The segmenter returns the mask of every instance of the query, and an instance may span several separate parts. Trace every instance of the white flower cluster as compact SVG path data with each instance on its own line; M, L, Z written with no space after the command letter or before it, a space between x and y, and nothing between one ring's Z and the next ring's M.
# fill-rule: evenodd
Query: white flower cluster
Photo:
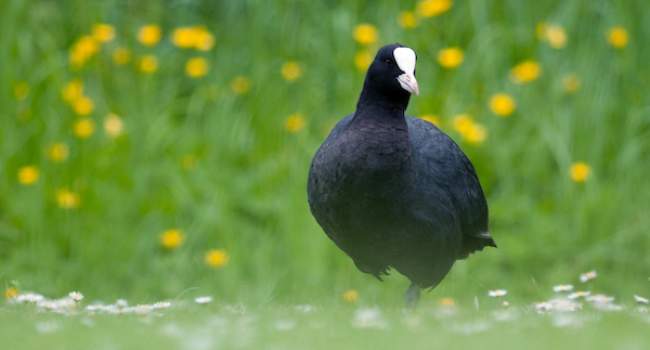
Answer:
M84 297L82 293L74 291L62 298L56 299L49 299L40 294L32 292L28 292L22 293L11 299L9 303L18 304L34 304L39 310L63 314L72 314L84 311L90 314L102 313L107 314L132 314L145 315L157 311L169 308L172 306L171 302L166 301L149 304L141 304L133 306L129 306L128 302L123 299L118 299L114 304L94 303L90 304L83 308L80 305Z
M158 311L170 308L172 306L171 302L166 301L162 302L158 302L151 304L140 304L132 306L129 306L127 301L123 299L118 299L115 303L111 304L95 303L86 306L85 311L91 314L110 314L114 315L125 314L146 315Z
M551 312L574 312L579 310L582 308L582 304L576 301L566 298L554 298L547 301L536 303L534 305L536 311L540 313Z
M11 303L20 304L34 304L38 308L42 310L47 311L64 314L74 313L77 309L77 307L83 298L82 294L75 291L62 298L56 299L49 299L40 294L32 292L28 292L20 294L10 300Z
M589 291L573 291L573 285L567 284L553 286L553 291L557 293L570 292L571 293L542 302L536 303L534 305L535 310L541 313L554 312L574 312L582 309L583 304L580 301L581 299L593 308L602 311L620 311L625 308L621 305L614 303L615 298L604 294L593 294ZM593 270L581 274L579 279L583 284L597 277L597 272ZM644 298L635 295L635 301L639 304L643 304Z

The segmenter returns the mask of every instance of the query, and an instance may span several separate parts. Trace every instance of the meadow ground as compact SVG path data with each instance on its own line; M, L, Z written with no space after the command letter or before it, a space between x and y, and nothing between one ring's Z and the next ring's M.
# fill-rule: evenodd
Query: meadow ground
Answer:
M158 342L162 349L191 338L177 337L178 329L195 331L200 342L246 342L242 346L302 347L309 338L323 348L331 341L373 345L445 343L528 346L532 337L559 347L605 346L621 338L621 348L642 348L641 329L649 327L633 296L650 297L650 215L650 65L650 18L644 0L515 1L282 1L88 1L0 0L0 285L6 301L0 308L0 336L16 335L16 348L71 341L79 349L94 342L130 345ZM407 113L436 123L460 144L475 164L490 205L491 232L499 245L458 263L439 287L425 295L417 323L398 311L407 282L395 273L382 284L356 270L350 260L329 241L312 218L306 202L306 174L312 154L337 120L353 111L366 67L378 46L398 41L418 52L417 73L422 95L412 99ZM77 289L86 295L81 310L95 300L177 300L159 316L62 316L34 311L40 307L15 305L15 299L31 290L56 297ZM552 287L561 283L612 296L623 311L592 311L586 299L577 324L534 312L534 303L549 299ZM379 307L387 328L356 328L351 323L359 308ZM493 311L503 307L486 293L505 288L516 318L506 322L493 321ZM453 302L459 312L450 318L439 318L434 310ZM196 295L212 295L213 304L198 306L190 302ZM318 310L305 316L294 311L297 304L311 304ZM247 340L238 333L240 323L250 322L253 335ZM595 269L599 277L582 285L577 276ZM466 331L461 324L480 324L484 319L490 328ZM250 313L234 314L227 305L243 305ZM276 329L285 317L295 325L286 330ZM222 322L234 333L207 329ZM489 307L474 308L474 299Z
M392 308L343 306L334 304L306 305L290 305L196 304L189 300L176 300L169 304L113 307L112 314L107 314L108 309L79 304L61 311L69 315L35 312L33 307L14 305L11 309L3 308L0 317L3 346L9 349L98 349L145 348L154 349L215 349L219 348L264 349L289 349L296 348L325 349L340 348L345 349L374 348L378 349L413 348L440 348L463 349L471 348L584 349L646 349L650 340L647 330L650 325L650 314L645 306L633 307L627 306L603 307L604 303L587 302L583 308L573 309L578 303L572 304L566 296L547 303L555 305L557 311L550 311L539 303L535 305L519 305L515 303L505 306L498 302L459 307L451 304L421 307L415 311Z

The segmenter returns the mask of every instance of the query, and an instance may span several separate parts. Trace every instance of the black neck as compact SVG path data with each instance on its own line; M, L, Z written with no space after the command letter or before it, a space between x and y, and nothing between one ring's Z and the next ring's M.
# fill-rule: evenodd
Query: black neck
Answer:
M356 114L367 114L363 112L378 111L383 111L382 115L385 115L398 118L404 118L404 114L409 102L410 95L407 91L392 92L388 93L374 87L371 81L366 77L357 105L357 109Z

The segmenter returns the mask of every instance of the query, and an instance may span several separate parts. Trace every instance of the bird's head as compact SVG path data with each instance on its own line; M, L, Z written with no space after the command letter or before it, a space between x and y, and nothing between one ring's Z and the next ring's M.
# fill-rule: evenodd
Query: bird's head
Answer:
M366 78L367 82L371 84L373 88L381 91L386 97L395 96L406 95L407 97L411 94L419 95L419 87L415 76L416 54L414 50L397 43L395 44L387 45L379 49L375 58L368 70Z

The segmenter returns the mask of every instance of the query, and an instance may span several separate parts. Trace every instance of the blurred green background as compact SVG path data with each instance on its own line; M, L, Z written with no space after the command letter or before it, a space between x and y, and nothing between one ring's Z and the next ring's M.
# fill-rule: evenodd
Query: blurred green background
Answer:
M354 110L368 58L383 44L399 42L417 50L417 71L422 93L411 101L408 114L432 120L459 142L475 164L490 205L491 232L499 245L458 263L432 295L467 299L493 288L505 288L526 297L547 294L552 283L575 282L579 272L598 270L597 288L619 295L648 289L650 206L650 85L650 18L643 1L397 1L37 1L1 0L0 15L0 287L58 295L77 289L94 298L131 297L137 298L172 297L197 289L224 300L275 301L338 300L342 292L353 288L365 302L393 301L397 304L408 281L395 275L382 284L363 274L328 240L311 216L306 202L306 179L310 158L336 121Z

